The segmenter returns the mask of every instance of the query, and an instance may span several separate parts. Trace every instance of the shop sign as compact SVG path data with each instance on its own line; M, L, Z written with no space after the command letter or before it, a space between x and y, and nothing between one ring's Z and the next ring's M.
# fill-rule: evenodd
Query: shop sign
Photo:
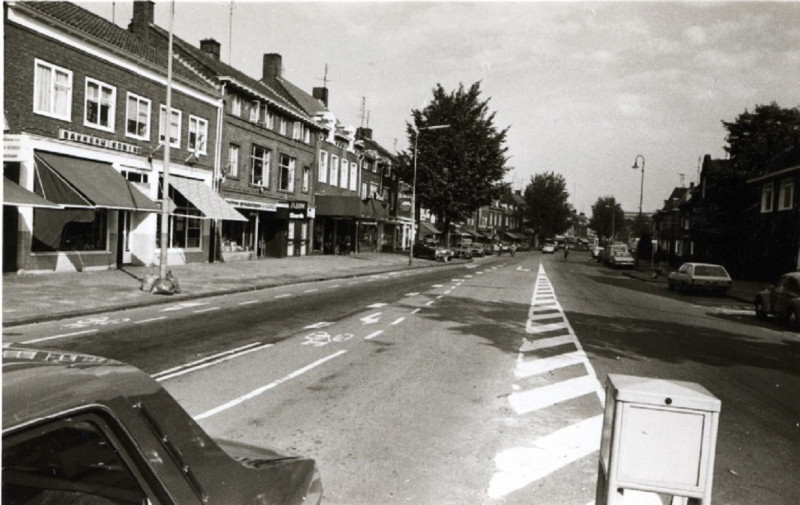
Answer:
M308 214L308 201L289 201L288 203L289 219L306 219Z
M22 152L22 136L18 135L4 135L4 139L3 161L19 161L23 159Z
M398 213L397 213L399 217L411 217L412 206L411 197L402 196L398 198Z
M263 211L274 212L278 209L276 203L259 202L235 199L225 198L225 201L232 205L233 207L245 209L259 210Z
M79 133L61 128L59 131L59 139L80 143L113 150L133 154L141 154L141 147L132 144L111 139L106 139L90 135Z

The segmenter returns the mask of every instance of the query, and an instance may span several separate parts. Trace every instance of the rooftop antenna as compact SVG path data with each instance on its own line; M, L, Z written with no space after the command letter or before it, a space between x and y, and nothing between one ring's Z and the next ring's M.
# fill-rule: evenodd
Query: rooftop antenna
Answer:
M362 96L362 101L360 113L361 123L361 127L363 128L365 127L365 123L368 124L368 122L366 119L367 114L366 111L366 97Z
M115 18L116 2L112 2L112 23L116 24Z
M326 62L324 69L324 77L322 78L317 78L318 80L322 80L323 82L323 87L327 88L327 83L333 81L328 80L328 65Z
M685 175L684 173L679 173L680 181L680 187L685 187L685 181L684 183Z
M228 63L231 64L232 62L232 29L234 9L234 4L233 0L231 0L230 4L229 15L229 39L228 50L229 54Z

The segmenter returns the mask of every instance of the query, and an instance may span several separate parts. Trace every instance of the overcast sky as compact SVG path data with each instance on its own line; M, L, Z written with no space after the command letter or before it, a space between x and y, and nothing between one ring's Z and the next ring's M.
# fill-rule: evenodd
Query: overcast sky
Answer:
M701 156L724 157L725 133L720 121L732 121L743 112L774 101L783 108L800 107L800 2L371 2L224 1L194 2L176 1L174 34L196 45L206 37L222 43L222 59L257 79L261 74L263 53L281 53L285 77L309 92L321 84L327 64L331 109L343 123L361 127L367 120L375 139L390 150L406 150L405 125L412 109L422 108L431 100L433 87L439 82L448 90L479 81L500 128L510 127L507 145L513 169L508 179L519 190L536 174L552 171L564 175L571 202L579 212L591 213L591 205L601 196L615 196L626 211L638 212L641 172L631 168L638 153L645 157L643 211L659 209L674 187L697 181ZM131 19L132 1L78 3L124 27ZM156 1L156 23L168 28L169 1Z

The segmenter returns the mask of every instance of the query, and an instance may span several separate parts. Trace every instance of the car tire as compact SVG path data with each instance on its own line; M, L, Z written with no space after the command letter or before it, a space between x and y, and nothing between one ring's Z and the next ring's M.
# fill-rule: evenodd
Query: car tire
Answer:
M761 298L757 298L755 302L755 313L757 318L763 320L767 319L767 313L764 307L764 303Z

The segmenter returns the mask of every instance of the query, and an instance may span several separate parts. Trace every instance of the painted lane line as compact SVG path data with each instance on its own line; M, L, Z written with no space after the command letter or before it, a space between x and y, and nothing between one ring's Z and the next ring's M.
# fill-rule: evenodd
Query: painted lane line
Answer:
M523 361L521 353L515 373L515 377L522 378L538 375L562 368L578 364L583 362L585 358L582 352L576 351L563 354L531 361Z
M529 485L578 460L598 451L602 427L602 414L566 427L538 439L533 447L516 447L503 451L496 455L495 460L497 471L490 482L488 494L491 498L500 498Z
M383 333L383 330L379 330L370 334L365 337L365 340L371 340Z
M240 357L253 352L271 347L275 344L266 344L241 351L229 355L212 361L205 361L194 366L186 368L180 367L181 369L165 375L153 376L159 382L167 380L203 369L215 365ZM165 374L165 372L160 372L161 374Z
M421 294L418 292L411 292L404 295L407 297L415 296Z
M142 324L155 321L167 319L167 316L159 316L161 317L156 317L142 320L138 321L135 321L134 324Z
M210 308L200 309L192 312L196 314L198 313L201 313L213 311L220 310L220 307L211 307Z
M259 300L250 300L248 301L241 302L237 305L245 305L254 304L259 302Z
M593 377L587 375L540 387L535 389L517 393L512 393L509 397L509 401L512 407L519 416L543 409L568 400L594 393L599 386L598 381Z
M303 291L305 293L311 293L319 291L319 289L317 288L314 288L310 289Z
M435 298L438 300L438 299L442 299L444 295L439 295Z
M95 329L87 330L63 334L35 339L25 341L20 343L26 344L35 343L52 340L87 334L95 333L99 330Z
M279 294L281 295L277 295L273 298L279 299L277 298L285 298L293 296L290 294Z
M333 324L332 322L328 322L322 321L307 326L302 329L317 329L329 326Z
M260 395L267 391L272 389L317 367L328 361L348 352L347 350L342 350L316 361L281 378L273 382L232 400L224 404L193 417L196 420L201 420L212 416L236 406L244 402Z
M224 356L232 354L260 345L260 342L255 342L235 348L202 358L194 361L152 374L151 377L156 378L163 375L169 374L175 371L194 366L198 364Z
M405 317L401 317L389 324L394 325L395 325L399 324L405 320Z
M373 303L375 304L368 305L367 308L381 308L386 306L388 304L386 303Z
M441 284L435 284L430 287L435 288L440 288L444 286Z
M432 300L425 303L426 306L430 306L434 304L434 301Z
M372 324L377 323L379 322L382 312L378 312L361 318L360 319L364 325Z
M411 314L416 314L421 310L420 308L416 308L411 311Z
M337 284L330 286L330 288L337 288L341 286L340 284Z
M532 324L529 320L526 325L526 333L531 334L537 334L555 330L563 329L567 328L567 321L556 323L537 325Z
M184 302L161 310L161 312L165 312L182 310L188 308L196 307L204 305L208 305L209 302Z

